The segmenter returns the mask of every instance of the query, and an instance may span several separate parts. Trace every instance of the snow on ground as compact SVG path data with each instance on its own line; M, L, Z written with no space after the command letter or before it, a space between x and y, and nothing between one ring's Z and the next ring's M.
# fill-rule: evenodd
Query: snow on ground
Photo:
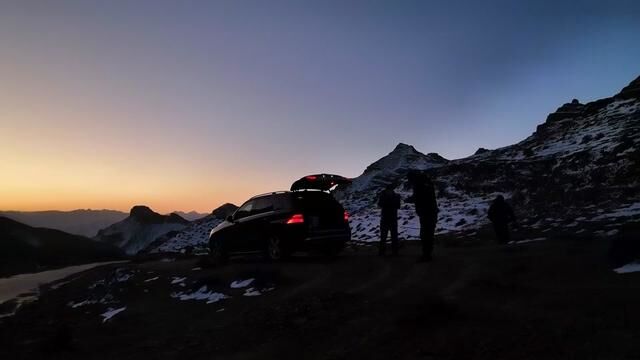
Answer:
M186 280L186 277L172 277L171 285L182 283Z
M629 273L636 272L640 272L640 260L636 262L630 263L618 268L614 269L615 272L619 274Z
M250 279L235 281L233 281L230 285L231 288L243 288L248 286L255 280L254 278L250 278Z
M220 224L224 220L213 217L206 217L192 223L186 228L174 235L170 237L159 246L150 252L178 252L182 251L188 247L193 247L195 251L199 250L206 249L208 242L208 237L211 230Z
M85 300L80 302L74 303L73 301L68 303L67 306L71 307L72 308L76 308L81 307L86 305L95 304L98 302L94 300Z
M491 202L499 194L509 198L511 194L499 193L491 193L481 196L456 197L449 199L439 199L439 210L436 234L442 234L454 231L472 230L488 223L487 212ZM374 203L364 207L360 204L354 204L348 200L344 200L343 205L348 211L353 208L350 223L352 231L352 238L357 241L377 241L379 237L380 210ZM413 204L403 203L398 212L398 233L400 238L411 240L418 240L420 225ZM397 191L404 200L410 195L410 191Z
M126 305L125 307L118 308L116 309L110 308L104 313L100 315L103 317L103 323L107 322L108 321L116 315L126 310Z
M640 203L634 203L614 210L610 212L602 214L591 219L591 221L595 221L613 218L626 217L630 217L640 215Z
M263 294L258 290L253 288L248 288L243 295L244 296L259 296Z
M541 238L529 239L517 241L511 241L507 244L523 244L527 243L536 242L547 240L547 238L543 237L539 237Z
M209 304L217 302L224 299L228 299L228 296L224 294L208 290L207 286L203 286L197 290L193 292L182 292L172 293L170 296L173 298L177 298L183 301L190 300L206 300L206 303Z

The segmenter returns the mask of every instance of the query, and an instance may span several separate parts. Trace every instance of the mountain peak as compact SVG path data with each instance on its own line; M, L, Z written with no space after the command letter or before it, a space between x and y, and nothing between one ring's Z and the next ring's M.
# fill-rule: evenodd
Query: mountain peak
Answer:
M635 98L640 98L640 76L637 77L637 78L633 80L630 84L623 88L615 97L618 98L626 99Z
M412 145L406 144L401 142L396 145L397 146L393 149L392 153L407 153L418 152Z
M133 218L140 219L140 220L145 219L149 219L155 216L159 216L161 214L156 213L147 206L143 205L136 205L131 208L130 213L129 215Z
M233 213L239 207L231 203L226 203L212 211L211 216L215 218L221 219L225 219L225 218Z

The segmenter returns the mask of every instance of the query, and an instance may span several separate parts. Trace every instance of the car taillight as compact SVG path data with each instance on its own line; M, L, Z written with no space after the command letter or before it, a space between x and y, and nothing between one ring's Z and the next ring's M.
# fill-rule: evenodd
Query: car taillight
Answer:
M347 222L349 221L349 214L345 209L344 214L344 221Z
M304 223L304 216L301 214L295 214L289 218L286 223L287 224L297 224Z

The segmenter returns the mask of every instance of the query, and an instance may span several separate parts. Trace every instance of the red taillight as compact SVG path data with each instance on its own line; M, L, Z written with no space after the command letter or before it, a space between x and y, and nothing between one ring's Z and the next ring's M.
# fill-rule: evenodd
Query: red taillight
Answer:
M295 214L289 218L286 223L289 224L297 224L304 223L304 216L301 214Z
M315 181L317 178L317 176L311 175L307 176L306 175L306 179L310 181Z
M347 222L349 221L349 214L345 209L344 214L344 221Z

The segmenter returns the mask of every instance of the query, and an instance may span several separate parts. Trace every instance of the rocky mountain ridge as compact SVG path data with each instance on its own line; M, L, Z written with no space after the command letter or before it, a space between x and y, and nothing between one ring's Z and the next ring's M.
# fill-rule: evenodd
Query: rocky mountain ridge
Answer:
M438 163L422 168L434 179L441 211L437 230L439 234L454 233L464 236L472 236L487 224L486 211L491 200L498 194L505 195L515 207L522 227L543 232L555 228L579 232L585 224L601 223L602 234L614 233L618 224L640 216L640 77L612 97L584 104L575 99L561 106L542 123L530 137L516 144L493 150L480 149L471 157ZM351 221L354 240L370 241L378 238L379 209L374 205L378 193L386 183L393 182L400 185L398 189L404 199L411 193L406 186L406 173L411 167L410 163L429 162L428 155L411 152L412 162L405 162L406 166L389 171L375 167L354 180L354 185L339 190L337 196L352 214ZM410 204L403 204L400 214L400 236L409 239L418 237L418 223ZM373 164L402 162L403 153L395 151Z
M116 246L122 249L128 254L134 254L143 249L159 237L169 232L184 229L190 222L174 213L167 215L162 215L153 211L149 207L139 205L132 208L128 217L99 231L94 239L98 241L105 242Z

